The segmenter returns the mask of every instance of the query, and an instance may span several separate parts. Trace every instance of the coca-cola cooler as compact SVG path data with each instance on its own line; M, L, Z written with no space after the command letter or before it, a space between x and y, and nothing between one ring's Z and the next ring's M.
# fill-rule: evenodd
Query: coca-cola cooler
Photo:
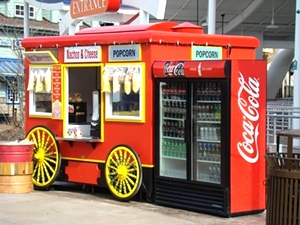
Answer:
M158 204L228 217L234 215L257 213L265 210L265 162L264 155L266 147L266 62L262 60L220 60L216 61L156 61L153 65L153 74L155 81L155 118L156 122L155 153L156 160L154 201Z

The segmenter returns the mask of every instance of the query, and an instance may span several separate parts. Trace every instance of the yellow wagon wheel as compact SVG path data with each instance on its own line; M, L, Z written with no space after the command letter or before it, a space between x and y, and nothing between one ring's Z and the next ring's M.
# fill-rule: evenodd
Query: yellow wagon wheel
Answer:
M59 172L61 160L60 148L55 138L55 136L51 130L44 126L36 126L31 129L26 136L26 139L34 142L33 162L34 166L32 177L33 184L38 188L44 189L51 185L55 180Z
M140 160L136 152L129 147L124 145L120 145L113 148L108 155L105 164L105 176L108 187L111 193L117 198L122 201L126 201L130 199L136 195L141 185L142 177L142 168Z

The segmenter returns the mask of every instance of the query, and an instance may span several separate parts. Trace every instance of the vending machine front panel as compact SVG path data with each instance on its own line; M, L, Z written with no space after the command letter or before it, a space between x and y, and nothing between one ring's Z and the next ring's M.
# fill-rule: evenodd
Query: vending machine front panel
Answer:
M210 61L158 62L153 66L154 76L156 80L155 87L155 113L157 120L156 135L157 139L156 150L156 160L157 164L155 177L154 198L158 204L227 216L236 214L257 212L265 208L265 196L263 183L265 176L265 163L262 156L265 143L264 126L260 125L265 123L265 65L254 60L227 60L225 61ZM249 141L255 140L254 125L257 129L257 142L259 149L259 157L256 162L249 162L251 155L240 154L240 150L250 147ZM250 123L251 119L256 121Z
M160 95L161 93L160 102L161 107L160 110L160 134L161 139L160 144L160 168L159 175L169 177L185 179L187 178L187 163L186 144L184 139L185 133L186 105L186 84L181 82L169 81L171 82L160 82Z
M203 82L193 82L193 101L192 110L193 132L193 139L192 146L193 150L192 176L192 180L220 184L221 180L221 94L221 82L203 80Z
M265 185L266 175L266 161L264 157L266 150L266 86L267 78L266 62L263 60L248 60L240 61L232 61L231 110L231 126L232 131L230 138L231 147L230 148L230 180L231 202L231 213L237 213L242 211L259 210L264 210L266 205L266 189Z

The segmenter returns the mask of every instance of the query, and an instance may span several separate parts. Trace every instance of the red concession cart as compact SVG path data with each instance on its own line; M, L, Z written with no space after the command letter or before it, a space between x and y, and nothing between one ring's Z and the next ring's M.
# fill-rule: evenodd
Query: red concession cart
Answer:
M128 25L92 28L84 29L71 36L28 37L21 42L25 50L26 98L26 137L35 142L33 182L36 188L45 189L55 181L61 181L105 187L119 200L129 200L139 192L157 204L218 215L226 216L262 212L265 208L265 161L263 155L265 150L266 98L266 61L255 60L255 52L260 43L256 38L244 36L210 35L204 34L202 28L189 23L162 22L157 24Z

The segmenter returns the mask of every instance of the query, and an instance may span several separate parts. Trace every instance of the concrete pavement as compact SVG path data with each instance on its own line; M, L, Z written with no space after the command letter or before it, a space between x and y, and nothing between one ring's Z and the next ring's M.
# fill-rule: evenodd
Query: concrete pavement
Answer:
M249 225L253 224L257 225L261 225L265 224L266 212L260 214L229 218L224 218L160 206L144 202L138 199L128 202L121 202L114 199L107 191L91 193L86 193L80 189L71 186L62 188L59 186L54 186L50 191L35 191L31 193L21 194L0 194L0 224L3 225L93 225L104 225L108 224L119 225L177 225L220 225Z

